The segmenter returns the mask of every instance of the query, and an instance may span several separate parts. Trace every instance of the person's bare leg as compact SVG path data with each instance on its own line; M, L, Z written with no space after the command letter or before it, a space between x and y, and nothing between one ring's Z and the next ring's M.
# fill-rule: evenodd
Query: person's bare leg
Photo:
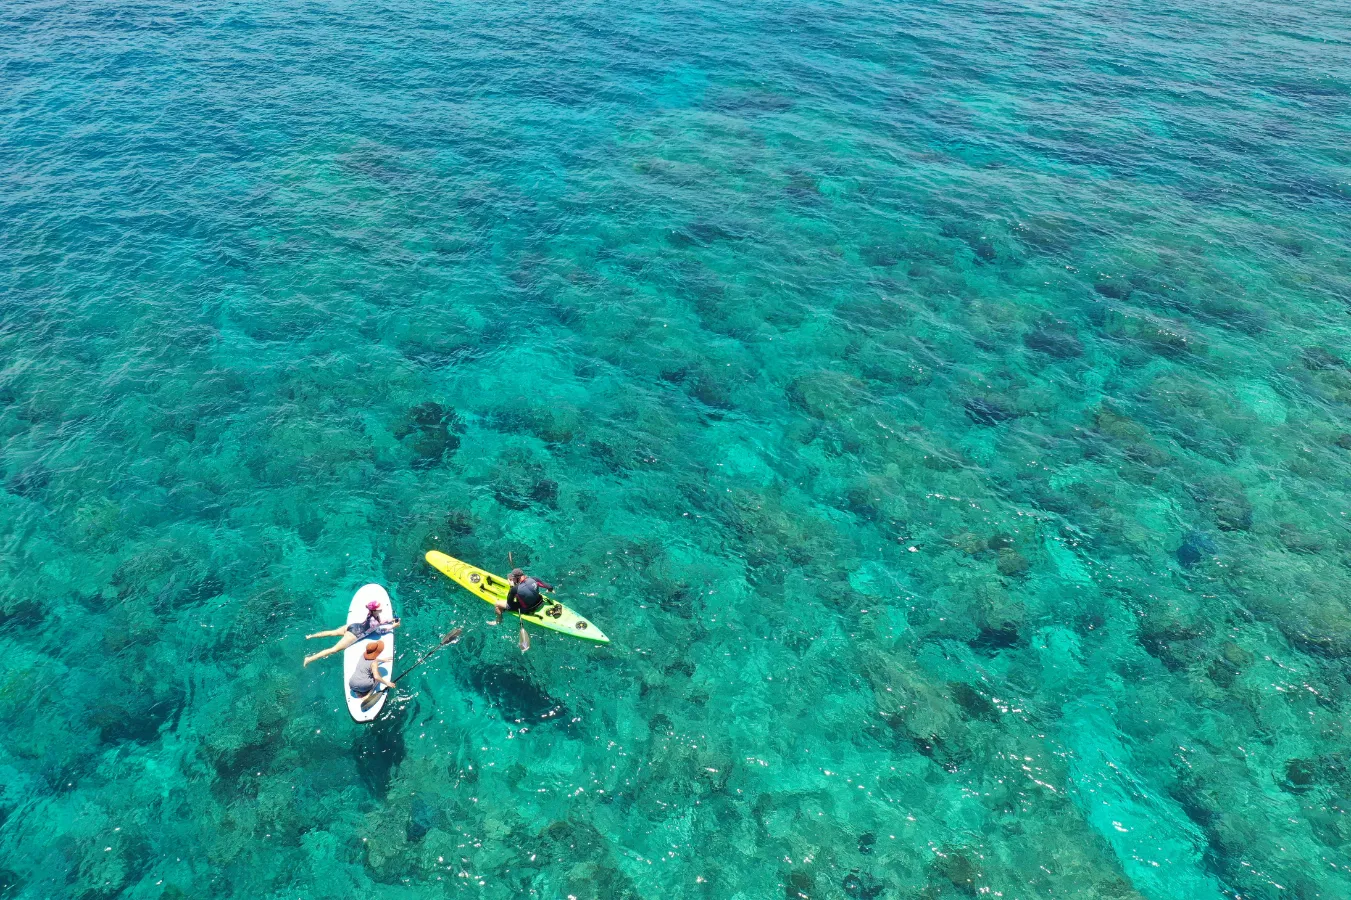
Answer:
M333 646L306 657L303 665L307 667L312 662L343 650L355 642L357 638L349 632L346 632L344 636Z
M339 637L347 632L347 627L335 629L326 631L322 631L304 636L308 639L323 637Z
M505 601L499 601L495 603L496 613L496 621L492 624L500 624L503 618L504 613L507 609L507 605Z

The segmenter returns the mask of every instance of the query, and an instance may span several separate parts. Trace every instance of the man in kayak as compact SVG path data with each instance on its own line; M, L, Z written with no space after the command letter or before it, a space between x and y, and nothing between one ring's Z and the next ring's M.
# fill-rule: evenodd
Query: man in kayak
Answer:
M508 592L505 600L496 602L497 617L496 622L501 623L504 613L508 610L526 615L533 615L548 602L540 590L554 591L553 586L536 578L526 575L521 568L515 568L508 577Z
M363 623L353 623L341 628L306 635L306 639L325 637L340 637L339 641L331 647L305 657L304 663L306 667L312 662L343 650L357 641L370 636L376 637L389 633L400 625L400 619L395 617L389 622L382 622L379 617L381 606L379 602L367 603L367 616Z
M520 615L533 615L550 602L542 595L541 590L554 591L553 586L536 578L526 575L522 569L514 568L508 577L508 592L505 600L499 601L495 604L497 615L495 624L500 624L504 614L508 610L516 612ZM527 651L530 645L527 633L521 625L520 645L523 652Z

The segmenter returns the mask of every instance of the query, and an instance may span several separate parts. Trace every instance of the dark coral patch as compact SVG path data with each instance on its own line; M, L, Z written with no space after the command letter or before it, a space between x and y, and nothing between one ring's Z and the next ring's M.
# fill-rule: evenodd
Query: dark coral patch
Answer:
M1011 420L1017 417L1017 413L1010 410L1001 404L993 400L978 397L967 400L964 405L965 413L970 420L978 424L986 426L994 426Z
M404 421L392 431L395 438L405 443L413 452L413 465L418 468L432 468L441 464L459 448L464 426L456 411L433 401L427 401L410 409Z

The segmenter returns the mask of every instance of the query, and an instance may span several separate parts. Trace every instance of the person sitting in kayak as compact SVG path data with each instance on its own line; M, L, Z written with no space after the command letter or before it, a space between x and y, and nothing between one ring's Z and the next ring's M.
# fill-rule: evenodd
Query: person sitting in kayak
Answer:
M552 605L552 609L543 614L557 616L563 607L541 595L542 590L554 590L553 586L536 578L528 576L519 568L514 568L508 577L508 592L506 598L495 603L497 614L495 624L501 624L504 612L510 610L518 613L518 618L522 615L532 615L547 605ZM520 647L523 653L530 649L530 640L522 623L520 630Z
M377 685L382 684L391 689L396 688L396 683L381 673L379 656L386 646L381 639L367 645L363 654L363 660L367 661L367 665L358 665L349 680L349 688L355 696L364 698L377 689Z
M549 601L542 595L541 590L554 591L553 586L536 578L527 576L521 568L515 568L508 577L508 592L505 600L499 601L495 604L497 612L496 622L500 623L505 612L509 610L524 615L532 615Z
M341 628L306 635L306 639L325 637L340 637L339 641L330 648L305 657L303 666L307 666L312 662L345 649L357 641L372 635L381 635L389 633L400 625L400 619L395 617L389 622L381 622L380 617L381 603L373 601L367 604L367 617L362 623L353 623Z

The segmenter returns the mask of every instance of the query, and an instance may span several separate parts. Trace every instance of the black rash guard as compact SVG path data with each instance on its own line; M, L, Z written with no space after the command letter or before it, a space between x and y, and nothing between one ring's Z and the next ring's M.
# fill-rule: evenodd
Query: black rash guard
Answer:
M514 584L509 588L506 599L508 609L526 614L531 614L543 604L544 600L540 589L552 591L554 589L552 585L535 578L527 576L518 584Z

